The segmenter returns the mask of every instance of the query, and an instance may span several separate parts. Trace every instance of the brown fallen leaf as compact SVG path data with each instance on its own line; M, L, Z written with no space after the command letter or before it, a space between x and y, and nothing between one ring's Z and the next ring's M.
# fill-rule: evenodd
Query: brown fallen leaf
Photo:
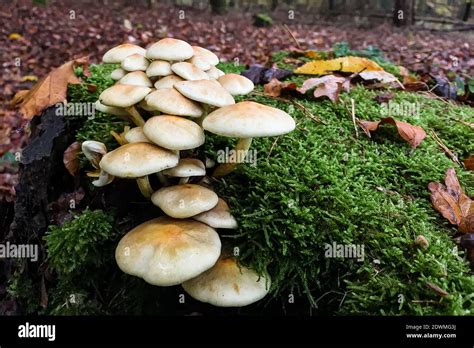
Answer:
M316 78L311 78L305 81L301 87L296 90L303 94L309 90L315 87L314 93L313 93L316 98L324 96L328 97L332 102L336 102L338 100L340 92L343 91L349 92L350 86L350 79L333 75L327 75L322 77Z
M457 178L455 170L453 168L449 168L446 173L445 178L445 185L437 182L433 182L429 183L428 188L431 193L430 197L433 207L452 224L458 226L459 231L462 233L474 233L474 201L464 193Z
M398 121L391 117L387 117L378 121L374 121L358 120L359 124L367 136L371 137L371 132L376 131L381 124L390 124L395 125L397 129L399 134L403 139L409 143L412 148L416 148L426 136L426 132L421 127L409 124L409 123Z
M264 87L264 93L269 96L278 97L286 91L296 90L296 83L292 82L282 82L275 78L272 78L269 83L265 84Z
M387 103L395 97L395 94L392 92L386 92L381 94L380 94L375 97L374 96L374 100L380 104L384 104Z
M463 162L466 169L469 170L474 171L474 155L471 155L466 158L465 158Z
M77 173L79 169L79 160L78 156L81 150L81 144L77 141L73 143L65 150L63 157L63 161L64 165L68 171L72 176L76 176Z
M70 61L55 69L34 85L32 89L27 92L23 91L18 92L13 98L12 103L15 105L20 103L20 111L25 119L30 119L36 115L40 115L45 108L64 101L66 97L67 89L68 84L77 84L81 82L79 78L75 75L74 68L81 65L85 71L87 71L88 61L88 57L83 57L78 59Z

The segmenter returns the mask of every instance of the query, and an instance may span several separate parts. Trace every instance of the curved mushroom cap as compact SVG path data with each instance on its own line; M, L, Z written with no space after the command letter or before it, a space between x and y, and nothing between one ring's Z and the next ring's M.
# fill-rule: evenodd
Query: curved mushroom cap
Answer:
M125 273L143 278L148 283L159 286L166 286L177 285L198 275L207 270L214 265L220 255L221 243L218 235L215 230L204 224L191 220L178 220L167 217L160 217L146 222L136 227L126 234L120 241L115 252L116 261L120 269Z
M241 75L230 73L232 74L226 74L221 76L217 79L220 84L232 95L244 95L249 93L253 91L254 87L253 82L249 79Z
M123 109L118 107L104 105L98 100L97 100L94 105L95 109L101 112L107 113L113 115L121 117L127 116L128 118L129 114L129 113Z
M121 68L114 69L111 73L110 77L114 80L119 80L127 74L127 71L126 71Z
M249 305L262 299L268 293L270 285L270 280L268 276L260 276L254 271L245 267L239 267L235 258L227 258L221 257L213 267L207 271L190 280L183 283L182 285L184 289L190 296L199 301L222 307L239 307Z
M205 140L204 132L200 126L194 122L185 118L171 115L161 115L149 118L143 127L144 135L154 143L165 148L173 150L184 150L197 148L203 144Z
M192 57L194 53L193 48L186 42L182 40L171 38L165 38L153 44L146 50L146 57L150 59L155 59L173 61L179 61L188 59Z
M151 143L151 142L145 135L142 127L134 127L127 131L124 136L125 140L129 143L136 143L140 142Z
M172 88L168 88L166 89L158 89L146 96L146 102L149 107L167 114L192 117L199 117L202 115L203 111L202 107L197 103L186 98L176 90Z
M183 95L188 98L196 101L215 106L220 107L235 104L234 97L221 86L219 84L209 80L198 80L196 81L184 81L175 83L174 87Z
M214 228L220 228L233 229L237 228L237 222L230 212L229 206L227 204L223 199L219 198L218 203L215 207L208 211L198 214L192 218L196 220L204 223ZM172 169L167 169L167 171L173 170L175 168L170 168Z
M212 65L202 57L198 55L194 55L193 57L185 61L192 64L202 71L205 71L210 69Z
M121 63L121 68L127 71L145 71L148 67L150 63L149 62L143 55L137 54L133 54L131 55L126 57Z
M188 81L197 80L209 80L209 76L203 71L193 64L192 64L188 62L179 62L179 63L172 64L171 69L174 73Z
M166 61L160 60L156 60L151 63L146 70L146 74L150 77L163 76L171 75L172 74L171 67L170 63Z
M135 54L145 55L146 51L145 49L139 46L132 44L126 43L128 44L122 44L115 47L107 51L104 55L102 59L103 63L120 63L128 56Z
M155 82L154 87L157 89L166 89L173 88L175 83L178 82L183 81L185 80L177 75L172 74L164 77Z
M194 56L198 56L209 63L210 65L214 66L218 64L219 60L218 56L211 51L205 48L198 46L192 46L194 52Z
M218 196L212 191L202 186L193 184L184 184L161 188L152 194L151 199L154 204L159 207L169 216L176 218L187 218L211 209L218 203Z
M152 87L153 85L146 74L142 71L134 71L127 74L121 78L118 82L120 84L132 85L139 86Z
M178 165L175 167L164 170L163 174L174 177L185 177L198 176L202 176L206 175L206 169L204 163L198 159L192 158L184 158L180 159Z
M151 88L143 86L139 86L120 84L115 84L102 92L99 97L100 102L104 104L109 106L124 107L129 107L137 103L147 96L151 92Z
M224 75L225 75L225 73L219 69L214 66L212 66L208 71L207 69L206 73L209 77L212 80L216 80L220 77Z
M81 143L81 149L86 158L90 161L94 163L97 159L98 156L99 158L107 153L107 149L105 144L100 142L91 140L88 140Z
M123 145L116 149L104 155L99 164L100 168L104 170L108 173L115 176L125 178L136 178L159 172L165 169L176 166L179 160L178 156L171 151L149 143L140 142L138 143L131 143Z
M203 121L203 129L222 136L244 138L282 135L292 131L295 127L295 122L292 117L285 112L281 110L249 101L245 101L236 104L220 108L209 114Z

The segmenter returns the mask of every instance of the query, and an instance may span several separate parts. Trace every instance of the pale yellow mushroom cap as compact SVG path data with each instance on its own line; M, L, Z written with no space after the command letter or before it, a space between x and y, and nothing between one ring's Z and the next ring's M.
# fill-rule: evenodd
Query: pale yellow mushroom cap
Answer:
M139 102L149 94L151 90L151 88L143 86L139 86L119 84L115 84L105 90L100 94L99 99L101 103L109 106L122 107L129 107Z
M171 38L164 38L153 44L146 50L146 57L150 59L159 60L176 61L180 61L188 59L192 57L194 53L193 48L186 42L182 40Z
M223 199L219 198L218 203L215 207L207 211L194 216L193 215L193 219L205 223L210 226L214 228L218 228L233 229L237 228L237 222L230 212L229 206ZM173 169L173 168L166 170L168 171Z
M178 220L167 217L161 217L146 222L134 228L121 239L116 249L115 254L116 261L120 269L125 273L142 278L148 283L159 286L170 286L179 284L200 274L213 266L219 257L221 248L221 243L218 235L215 230L208 226L193 220Z
M208 71L207 69L206 73L209 77L212 80L216 80L220 77L224 75L225 75L225 73L219 69L214 66L212 66Z
M124 137L127 142L129 143L133 143L142 142L151 143L151 142L145 135L142 127L136 127L132 128L126 132Z
M159 207L169 216L176 218L188 218L213 208L218 202L218 196L212 191L202 186L193 184L184 184L161 188L151 196L152 203Z
M162 173L169 176L176 177L180 177L203 176L206 174L206 169L204 163L198 159L192 158L184 158L180 159L178 165L175 167L164 170Z
M127 74L127 71L124 70L120 68L114 69L111 73L110 77L114 80L119 80Z
M146 102L149 107L167 114L175 115L179 116L198 117L202 115L203 111L202 107L197 103L188 99L175 89L169 88L167 89L158 89L146 96Z
M245 101L232 105L223 107L212 112L205 118L202 125L204 129L212 133L228 137L249 138L281 135L291 132L295 127L295 122L292 117L285 112L275 108L249 101Z
M194 56L200 56L200 58L206 61L211 65L214 66L218 64L219 63L219 59L217 55L211 51L205 48L198 46L192 46L194 52Z
M103 63L120 63L128 56L135 54L145 55L146 51L145 49L139 46L132 44L125 44L119 45L107 51L104 55L102 59Z
M95 109L101 112L107 113L113 115L121 117L129 116L128 112L122 108L111 106L109 106L102 104L98 99L94 105Z
M126 178L136 178L152 174L177 165L179 160L178 155L171 151L149 143L141 142L136 143L131 143L123 145L116 149L104 155L100 161L99 166L108 173L117 177Z
M207 271L190 280L183 283L182 285L184 289L190 296L199 301L222 307L240 307L252 304L262 299L268 293L270 285L270 280L268 275L260 276L254 271L243 266L239 266L235 258L221 256L215 265Z
M196 81L184 81L175 83L174 87L183 95L188 98L199 102L219 107L235 104L235 101L231 94L227 91L224 88L214 81L204 80L198 80Z
M209 76L203 71L193 64L192 64L188 62L178 62L180 63L176 63L171 66L171 70L177 75L189 81L196 80L208 80Z
M232 74L226 74L220 77L216 80L232 95L244 95L249 93L253 91L254 85L252 81L244 76L236 74L230 73Z
M159 79L159 80L155 82L154 87L157 89L166 89L173 88L175 83L177 82L184 81L184 79L178 76L173 74L174 75L169 75Z
M121 63L121 68L127 71L145 71L148 67L150 63L149 62L143 55L137 54L133 54L131 55L126 57Z
M156 60L151 63L148 67L146 71L146 74L150 77L163 76L167 76L172 74L171 66L169 62L161 60Z
M134 71L128 73L124 76L118 81L119 84L123 84L139 86L152 87L153 85L152 83L146 74L142 71Z

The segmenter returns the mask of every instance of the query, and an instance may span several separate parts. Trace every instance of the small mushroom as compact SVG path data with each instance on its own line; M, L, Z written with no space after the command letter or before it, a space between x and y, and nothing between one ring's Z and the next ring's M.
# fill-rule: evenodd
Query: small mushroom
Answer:
M227 74L220 76L217 80L230 94L234 96L239 95L244 95L249 93L253 91L254 85L252 81L244 76L231 73L233 74Z
M153 44L146 50L146 57L150 59L156 60L177 61L183 61L192 57L194 53L193 47L186 42L182 40L171 38L164 38Z
M216 177L221 177L231 172L246 155L251 144L253 137L263 137L281 135L292 131L295 127L295 122L292 117L285 112L281 110L249 101L245 101L232 105L223 107L212 112L204 119L202 124L204 129L215 134L228 137L236 137L240 138L236 145L234 152L238 158L232 158L226 163L219 165L212 175Z
M121 62L121 68L125 70L130 72L137 71L146 71L150 63L144 56L136 53L128 56Z
M184 184L188 182L189 177L198 176L202 176L206 175L206 169L204 163L198 159L192 158L184 158L179 161L178 166L168 169L164 170L162 173L165 175L173 177L177 177L181 178L178 184Z
M174 75L169 75L162 78L155 82L154 87L157 89L169 89L173 88L175 83L177 82L184 81L184 79L178 76L173 74Z
M206 72L207 74L211 80L216 80L220 77L224 75L225 75L225 73L219 69L214 66L213 66L208 70Z
M172 115L194 117L201 117L204 109L197 103L186 98L176 90L172 88L168 88L166 89L158 89L146 96L145 100L148 106L163 113Z
M145 135L142 127L136 127L129 129L124 135L125 140L129 143L136 143L141 142L152 143Z
M188 62L180 62L172 65L171 66L171 70L177 75L189 81L198 80L209 80L209 76L202 70L193 64Z
M93 181L92 184L97 187L101 187L107 185L113 181L114 177L102 169L101 169L99 164L101 159L107 152L107 148L103 143L96 141L84 141L81 146L84 156L89 160L93 167L100 170L98 177L98 179Z
M179 156L175 153L171 151L149 143L142 142L125 144L103 156L99 164L101 168L112 175L122 178L135 178L139 187L144 197L149 198L153 192L148 179L148 175L160 172L165 169L176 166L179 160Z
M146 222L136 227L126 234L119 242L115 252L116 263L123 272L142 278L150 284L160 286L169 286L176 285L195 277L212 267L220 256L221 243L218 235L214 229L206 225L191 219L178 220L167 217L160 217Z
M100 102L100 100L97 100L94 105L95 110L117 116L122 119L126 121L129 121L129 117L130 115L125 109L117 107L109 106L105 105Z
M207 80L198 80L196 81L184 81L175 83L175 87L181 94L190 99L196 101L209 105L220 107L231 105L235 103L234 99L230 93L217 83Z
M176 185L162 188L155 192L151 197L152 202L161 209L169 216L180 219L190 217L211 209L217 205L218 201L218 196L211 190L199 185L191 184L184 184L182 185Z
M270 279L268 275L259 276L256 272L248 268L238 265L237 260L232 257L227 257L221 256L214 266L208 270L194 278L183 283L182 286L187 293L196 300L221 307L240 307L249 305L262 299L269 291L270 283Z
M146 51L145 49L139 46L133 44L125 43L127 44L122 44L112 48L105 53L102 59L103 63L120 63L127 57L134 54L139 54L143 56L145 55Z
M152 83L146 74L142 71L134 71L128 73L124 76L118 81L119 84L132 85L138 86L153 87Z
M230 212L229 206L223 199L219 198L216 206L210 210L207 211L194 216L193 215L193 219L204 223L214 228L237 229L237 222Z
M161 60L155 60L150 64L146 70L146 73L148 77L152 77L167 76L172 74L171 66L169 62Z
M119 80L127 74L127 71L124 70L120 68L114 69L111 73L110 77L114 80Z
M211 51L205 48L198 46L192 46L194 52L194 56L193 57L199 56L201 58L200 59L204 60L212 66L218 65L219 61L219 60L218 56Z

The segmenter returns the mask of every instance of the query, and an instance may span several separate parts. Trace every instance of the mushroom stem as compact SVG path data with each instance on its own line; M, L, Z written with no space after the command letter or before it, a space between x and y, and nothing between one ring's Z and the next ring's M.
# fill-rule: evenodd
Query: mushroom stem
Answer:
M123 133L119 134L114 131L111 131L110 133L114 138L121 146L126 144L128 143L125 139Z
M167 186L169 183L168 179L166 177L163 173L159 172L157 173L156 174L160 182L163 186Z
M222 177L230 173L236 168L239 163L242 163L245 158L246 157L252 141L252 138L240 138L236 145L233 153L226 163L223 163L218 166L213 173L212 177Z
M206 117L209 113L210 107L208 104L203 103L201 104L203 108L203 115L196 119L196 123L200 126L202 127L202 123Z
M143 126L145 123L144 119L134 106L131 106L124 109L129 113L131 117L130 118L133 123L137 126Z
M153 190L151 186L149 181L148 176L144 176L136 179L137 184L140 190L140 191L145 198L149 199L153 193Z
M184 184L188 183L189 179L189 177L182 177L184 178L180 178L179 183L180 184Z

